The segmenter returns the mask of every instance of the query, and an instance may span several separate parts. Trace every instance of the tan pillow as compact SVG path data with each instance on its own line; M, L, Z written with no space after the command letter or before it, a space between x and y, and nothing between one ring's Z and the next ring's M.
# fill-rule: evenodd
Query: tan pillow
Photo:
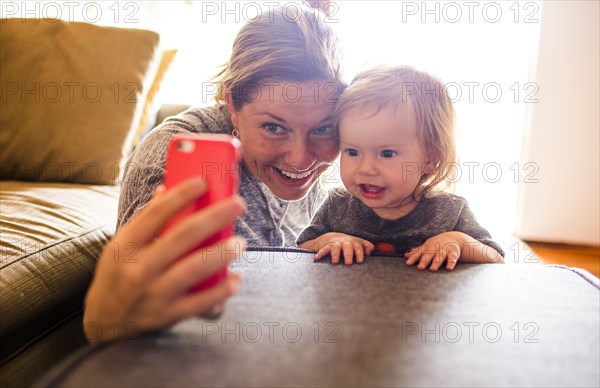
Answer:
M1 179L98 184L112 184L117 181L121 163L130 146L139 121L148 90L158 67L159 35L151 31L105 27L82 23L67 22L54 19L0 19L0 83L2 87L2 108L0 112Z
M162 52L161 58L158 70L156 74L149 90L147 96L143 109L142 115L134 135L133 146L137 146L141 140L143 134L156 124L154 117L150 117L158 112L159 105L157 97L159 93L162 82L178 50L176 49L170 49Z

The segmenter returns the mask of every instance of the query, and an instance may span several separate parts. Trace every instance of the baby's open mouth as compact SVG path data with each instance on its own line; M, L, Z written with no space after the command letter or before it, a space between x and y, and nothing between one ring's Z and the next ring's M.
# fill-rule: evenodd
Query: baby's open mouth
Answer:
M386 188L379 186L367 184L359 184L358 187L360 195L365 199L376 200L384 198L386 190Z
M375 194L380 193L384 190L386 189L384 188L379 186L364 184L360 184L359 187L362 192Z

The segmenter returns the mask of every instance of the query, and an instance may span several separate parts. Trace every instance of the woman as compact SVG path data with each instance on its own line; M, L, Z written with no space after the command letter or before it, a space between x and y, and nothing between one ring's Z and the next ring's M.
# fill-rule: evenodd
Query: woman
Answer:
M240 184L240 195L248 202L248 212L236 223L236 233L245 237L250 245L293 246L298 233L306 226L317 203L315 183L339 152L330 117L335 103L343 88L341 81L337 40L327 24L317 17L318 11L298 6L293 8L276 8L244 26L235 40L230 60L218 77L217 106L190 110L167 120L144 140L134 154L125 173L119 208L119 226L125 224L149 199L153 191L163 180L166 145L174 133L227 133L239 137L243 151L242 174ZM300 19L294 14L300 9L304 12Z
M193 109L167 120L144 139L131 158L125 173L119 207L118 233L110 244L112 252L103 254L86 300L84 327L89 341L106 341L169 325L181 319L211 310L235 292L241 279L234 274L210 290L195 294L186 294L187 290L233 259L231 252L246 244L237 237L208 248L211 253L205 260L183 260L172 263L189 249L245 212L236 222L235 231L250 245L293 246L297 236L308 223L320 200L317 182L332 161L338 156L339 148L333 129L331 115L337 98L344 88L341 78L339 49L335 35L317 10L298 6L270 9L244 26L235 39L231 57L218 78L219 87L214 107ZM237 198L220 203L198 214L158 240L153 240L167 219L206 190L200 182L189 182L150 201L152 194L163 181L166 144L175 133L228 133L239 138L242 148L240 195L246 203ZM141 257L136 265L118 264L120 257L136 257ZM122 328L115 336L114 326Z

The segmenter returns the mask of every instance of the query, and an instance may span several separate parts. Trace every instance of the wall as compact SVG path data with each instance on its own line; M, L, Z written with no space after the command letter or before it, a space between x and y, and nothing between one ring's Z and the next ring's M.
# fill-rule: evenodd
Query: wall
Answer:
M532 104L530 112L530 130L525 139L523 163L532 163L529 168L536 182L525 182L525 176L521 177L518 205L517 236L523 239L552 242L600 245L600 162L599 157L600 133L599 112L600 107L599 18L599 1L544 1L543 6L538 60L535 79L539 86L538 103Z

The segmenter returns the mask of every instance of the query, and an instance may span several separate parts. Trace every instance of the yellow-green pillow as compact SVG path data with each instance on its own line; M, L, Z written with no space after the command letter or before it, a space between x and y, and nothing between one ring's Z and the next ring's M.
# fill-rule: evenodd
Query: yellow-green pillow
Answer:
M170 49L162 52L161 58L158 69L150 88L149 88L146 100L143 108L143 112L138 125L134 133L133 144L134 147L138 145L146 131L150 129L156 124L154 117L158 111L160 103L157 99L161 85L166 74L177 53L177 49Z
M134 133L139 123L146 96L158 67L160 56L158 34L152 31L106 27L51 19L14 19L0 19L0 82L2 86L0 118L0 179L97 184L112 184L117 181L121 163L130 148Z

